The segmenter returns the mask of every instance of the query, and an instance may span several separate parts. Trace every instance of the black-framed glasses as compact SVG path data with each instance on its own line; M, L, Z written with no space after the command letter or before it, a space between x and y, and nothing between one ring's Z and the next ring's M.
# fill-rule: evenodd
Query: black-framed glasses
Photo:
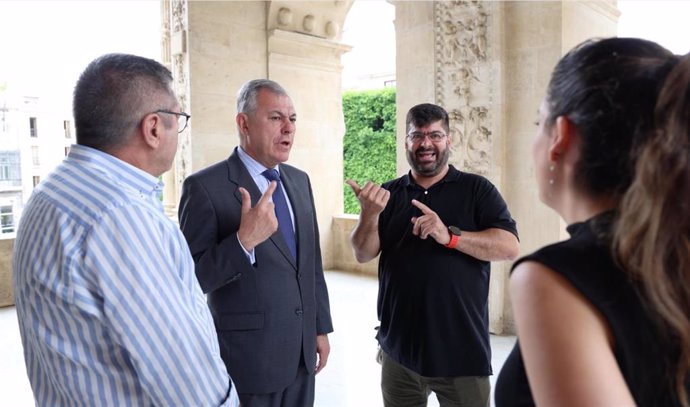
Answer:
M186 128L188 124L188 122L191 117L191 115L187 113L183 112L177 112L160 109L152 113L163 113L175 115L178 117L178 133L182 133Z
M407 135L408 139L414 143L421 142L427 137L433 142L439 142L445 138L448 135L439 131L434 131L430 132L412 132Z

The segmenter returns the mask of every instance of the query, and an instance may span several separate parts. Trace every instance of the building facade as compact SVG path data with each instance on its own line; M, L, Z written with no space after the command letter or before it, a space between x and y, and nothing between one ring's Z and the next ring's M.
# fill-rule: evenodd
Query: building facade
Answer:
M12 239L24 205L39 182L63 160L74 140L74 127L71 113L63 103L55 102L34 96L16 95L4 91L0 96L0 239Z
M404 153L404 115L411 106L424 102L440 104L450 112L453 137L451 163L461 170L479 173L490 179L500 190L518 224L523 254L564 237L564 225L557 215L539 203L531 166L532 122L545 90L550 72L561 55L581 41L591 37L615 35L619 13L615 0L585 1L493 1L457 0L449 1L389 1L395 8L395 77L397 92L397 170L400 175L408 171ZM324 267L376 273L376 260L362 266L355 262L347 238L357 219L343 215L343 175L342 56L352 48L342 40L342 28L353 1L210 1L162 0L162 60L172 70L183 110L192 114L190 125L180 137L178 154L173 169L165 175L164 205L168 214L175 219L181 184L189 174L227 157L238 142L234 120L237 89L247 80L266 77L282 84L293 98L299 119L297 134L289 162L310 173L320 229ZM19 151L20 165L30 170L31 179L21 181L21 194L1 199L24 202L37 175L55 163L42 163L44 141L56 148L65 148L66 138L63 116L43 119L38 106L35 115L17 112L19 125L12 137L17 144L7 149L3 138L0 151ZM489 309L492 332L515 332L507 287L509 262L493 263ZM0 246L0 297L9 283L8 245ZM37 135L32 142L32 116ZM56 133L45 134L50 126ZM40 163L34 166L34 153Z

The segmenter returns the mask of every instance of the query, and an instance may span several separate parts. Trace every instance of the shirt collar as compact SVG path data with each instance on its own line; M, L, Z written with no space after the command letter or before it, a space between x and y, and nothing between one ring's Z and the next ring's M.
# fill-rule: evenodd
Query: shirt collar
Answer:
M258 176L262 176L262 173L269 168L267 168L247 154L240 145L237 148L237 152L240 159L245 166L252 177L255 178ZM280 174L279 164L273 168Z
M447 182L451 182L455 181L459 179L462 173L453 166L454 165L449 164L449 169L445 176L435 184L430 187L429 189L434 186ZM410 169L407 174L403 178L403 185L406 187L414 187L419 186L414 180Z
M118 184L122 184L142 194L150 195L148 194L160 193L163 189L164 183L158 178L108 153L83 145L75 144L71 146L66 160L75 162L99 172L105 177Z

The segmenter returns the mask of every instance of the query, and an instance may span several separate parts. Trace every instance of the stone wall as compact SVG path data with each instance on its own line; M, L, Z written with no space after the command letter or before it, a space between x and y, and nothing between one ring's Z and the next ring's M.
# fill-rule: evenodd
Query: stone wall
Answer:
M404 174L409 168L404 155L405 114L411 106L424 102L436 103L445 107L451 118L452 153L450 162L461 170L484 175L498 188L517 222L521 241L521 253L526 254L548 243L564 238L564 225L556 213L540 203L533 175L531 147L535 131L533 124L552 69L559 58L574 45L589 37L615 35L618 14L614 0L583 2L534 1L484 2L458 0L452 1L418 2L396 1L397 81L398 174ZM508 273L511 262L494 262L492 268L489 303L491 331L498 333L515 331L508 291Z
M333 260L330 268L335 269L367 274L374 276L378 276L378 264L379 258L378 256L374 259L366 263L359 263L355 257L349 239L351 233L358 221L358 215L340 215L332 217L332 223L330 227L331 233L332 248L331 252Z
M411 106L424 102L440 103L452 113L454 133L452 163L461 169L481 173L494 183L505 198L520 230L522 254L564 237L564 225L557 215L539 202L532 173L531 148L534 131L533 122L552 69L559 57L574 45L589 37L615 35L618 13L615 0L596 1L503 1L392 1L396 8L397 134L397 173L404 174L408 168L404 153L404 115ZM361 265L354 260L347 238L357 218L341 216L343 183L342 142L344 131L340 94L340 56L350 48L340 43L340 29L352 1L321 2L277 1L196 1L174 0L162 2L163 24L163 59L173 71L183 109L193 114L189 130L180 136L180 147L174 170L166 174L165 204L168 215L175 216L181 182L189 174L227 157L238 143L235 125L235 95L241 84L252 78L269 78L278 81L291 93L298 113L298 129L290 163L307 171L311 176L320 228L325 267L376 273L377 260ZM509 262L494 263L490 296L491 329L495 332L514 332L507 283ZM0 303L11 303L11 241L0 241Z
M287 90L294 102L298 118L296 135L289 163L305 171L310 175L321 234L320 238L325 266L331 268L333 261L330 227L332 215L343 212L343 172L342 141L345 129L341 103L341 55L351 48L339 42L342 23L352 1L329 2L265 1L197 1L175 0L163 6L164 18L164 58L171 67L183 106L192 116L189 129L182 134L174 171L165 175L165 182L174 184L176 188L167 188L165 206L168 214L174 217L179 199L180 185L189 174L227 158L239 142L235 125L236 94L241 85L250 79L265 78L275 80Z
M14 298L12 284L12 252L14 243L14 239L0 239L0 307L9 306L14 304Z

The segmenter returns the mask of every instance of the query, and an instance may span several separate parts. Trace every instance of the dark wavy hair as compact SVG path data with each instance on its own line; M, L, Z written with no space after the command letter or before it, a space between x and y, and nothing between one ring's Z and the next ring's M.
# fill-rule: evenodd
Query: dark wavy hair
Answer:
M618 204L614 213L613 231L604 237L610 242L614 256L635 286L644 305L654 317L659 329L660 347L679 351L677 359L658 362L663 363L677 399L683 407L690 407L688 396L688 383L690 368L690 156L690 56L680 58L654 42L632 38L609 38L587 41L574 48L559 61L549 83L546 101L550 110L545 124L552 127L557 117L566 116L576 127L582 142L581 155L575 169L577 186L590 195L613 198Z
M640 289L651 309L658 315L665 342L679 350L679 358L667 362L672 366L676 394L682 406L689 407L690 345L690 77L690 55L684 55L670 73L660 94L655 113L658 128L652 140L642 149L636 168L635 180L623 199L614 236L614 245L618 258Z
M653 111L661 85L672 66L673 54L654 42L632 38L609 38L584 42L567 53L558 63L553 72L548 86L546 99L550 112L545 125L552 126L558 116L565 116L575 124L582 142L581 157L576 167L578 187L595 196L608 195L615 197L621 196L632 182L635 152L654 127Z

